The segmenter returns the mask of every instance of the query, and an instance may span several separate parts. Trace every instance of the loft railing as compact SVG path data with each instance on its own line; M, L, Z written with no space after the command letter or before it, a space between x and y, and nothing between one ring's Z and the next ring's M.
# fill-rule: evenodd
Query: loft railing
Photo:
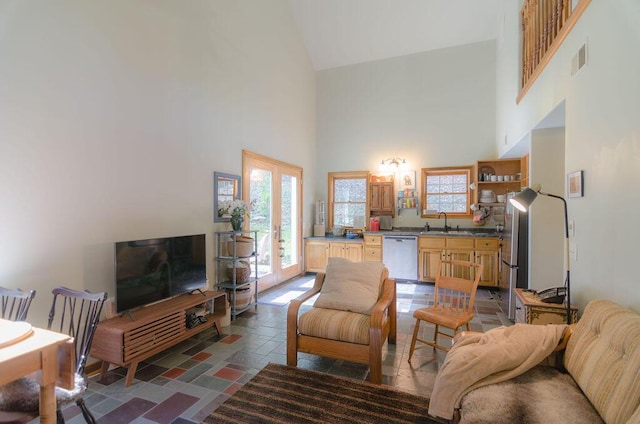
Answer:
M524 4L521 10L521 18L523 39L522 70L522 83L521 87L525 87L543 58L558 35L571 14L571 0L525 0Z
M521 13L521 18L523 33L522 68L522 86L516 102L520 102L536 80L573 27L592 0L579 0L575 8L571 8L571 0L525 0Z

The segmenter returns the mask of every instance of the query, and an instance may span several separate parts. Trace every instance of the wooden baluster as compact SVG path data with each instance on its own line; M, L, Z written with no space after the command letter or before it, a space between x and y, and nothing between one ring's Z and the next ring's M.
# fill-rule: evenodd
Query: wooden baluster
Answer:
M535 12L534 16L535 22L535 28L536 50L534 68L535 69L540 62L541 58L541 51L542 45L540 35L542 32L542 20L540 15L541 9L539 1L534 0L534 4Z
M529 73L529 29L528 22L529 18L527 14L529 10L529 6L527 2L522 5L522 9L520 11L520 24L522 27L522 88L526 85L528 79Z
M527 58L527 49L528 47L526 41L526 20L525 16L524 11L526 7L526 2L522 8L520 13L522 36L522 47L521 52L522 50L521 63L521 88L526 84L527 64L526 60Z
M535 51L535 42L532 36L533 34L533 24L534 26L532 11L533 9L530 1L528 5L527 16L527 34L529 47L528 56L528 64L529 73L528 78L533 71L533 63Z
M532 0L529 7L529 28L530 52L530 56L529 61L530 65L529 67L530 71L529 76L531 76L535 70L536 48L535 25L535 8Z
M546 31L547 23L547 0L540 0L540 61L544 56L544 54L547 50L547 29Z
M552 43L554 38L553 29L553 11L554 9L553 5L556 0L547 0L546 11L546 29L545 27L546 35L546 48L547 50Z
M522 27L522 88L526 85L529 78L529 31L528 22L529 18L527 14L529 10L528 3L525 2L520 13L520 23Z
M558 34L561 28L561 14L562 0L556 0L555 3L553 15L553 31L554 39Z

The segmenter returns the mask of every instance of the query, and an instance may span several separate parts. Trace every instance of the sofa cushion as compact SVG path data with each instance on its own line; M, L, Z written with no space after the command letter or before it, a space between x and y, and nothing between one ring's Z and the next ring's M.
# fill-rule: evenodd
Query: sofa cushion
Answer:
M617 423L638 422L631 419L635 411L635 419L640 419L640 315L607 300L598 300L588 304L581 319L577 324L569 340L565 354L564 363L565 367L600 414L607 423Z
M314 304L315 307L354 312L364 314L370 314L371 309L377 301L381 290L382 274L385 268L381 262L352 262L345 258L331 257L328 262L325 278L320 294Z
M461 401L460 416L459 424L477 424L482 423L501 424L524 423L534 424L563 423L574 423L579 424L602 423L602 419L577 386L569 374L562 373L553 367L545 366L536 366L530 370L510 380L476 389L468 393Z
M369 337L370 317L369 315L344 311L314 307L309 311L299 316L298 329L301 334L311 336L365 345L369 345Z

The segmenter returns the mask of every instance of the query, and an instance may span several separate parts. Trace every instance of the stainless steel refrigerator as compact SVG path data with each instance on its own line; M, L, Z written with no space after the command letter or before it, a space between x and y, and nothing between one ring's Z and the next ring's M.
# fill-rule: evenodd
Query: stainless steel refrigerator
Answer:
M507 198L507 205L505 209L505 224L503 238L501 248L501 293L500 297L502 310L507 313L510 320L515 320L515 299L514 288L528 288L528 231L529 219L528 214L521 213L510 204L509 199L513 197L517 193L508 193Z

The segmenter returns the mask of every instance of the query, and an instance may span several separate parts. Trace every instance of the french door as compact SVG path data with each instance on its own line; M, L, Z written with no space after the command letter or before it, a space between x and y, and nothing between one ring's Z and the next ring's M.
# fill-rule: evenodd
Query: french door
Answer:
M298 167L247 151L243 151L243 200L253 202L249 218L250 229L258 231L258 262L259 292L300 274L302 270L301 228L302 210L302 169Z

